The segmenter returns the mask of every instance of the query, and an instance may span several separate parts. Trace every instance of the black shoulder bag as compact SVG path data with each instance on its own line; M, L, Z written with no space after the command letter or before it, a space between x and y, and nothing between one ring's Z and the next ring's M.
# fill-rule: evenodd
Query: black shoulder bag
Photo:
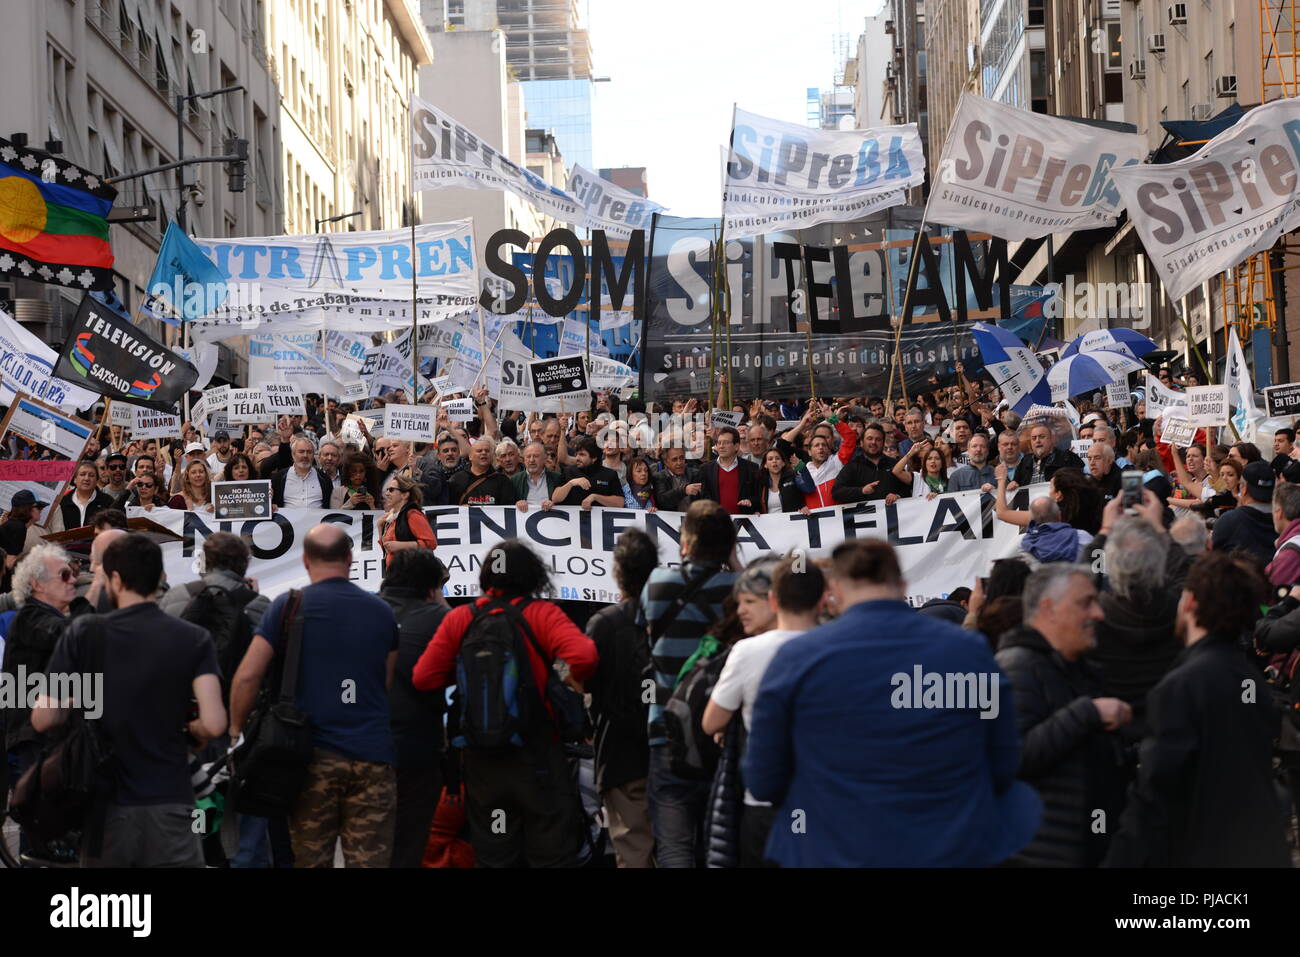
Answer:
M290 591L281 632L286 636L285 655L279 697L272 702L270 692L264 692L264 699L249 719L245 743L234 756L233 788L235 809L242 814L269 817L283 816L289 812L302 789L313 754L313 743L309 716L296 706L295 697L300 668L303 625L303 592L296 589Z
M554 668L554 660L548 657L535 636L522 611L527 601L519 607L505 600L501 605L520 629L540 659L546 664L547 678L545 697L550 704L561 741L565 743L583 742L592 736L593 730L587 713L583 696L565 684Z

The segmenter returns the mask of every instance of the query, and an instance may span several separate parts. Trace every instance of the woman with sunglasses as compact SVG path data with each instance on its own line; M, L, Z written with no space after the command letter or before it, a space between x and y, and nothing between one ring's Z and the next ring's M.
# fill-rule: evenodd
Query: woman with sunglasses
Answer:
M404 549L421 547L431 549L437 548L437 542L431 527L421 509L422 495L419 483L407 475L399 475L387 484L383 491L384 501L387 510L380 523L380 540L385 556L385 568L395 552Z
M131 509L139 509L145 512L152 512L169 508L169 504L162 496L156 476L152 473L144 473L133 481L134 488L128 503Z

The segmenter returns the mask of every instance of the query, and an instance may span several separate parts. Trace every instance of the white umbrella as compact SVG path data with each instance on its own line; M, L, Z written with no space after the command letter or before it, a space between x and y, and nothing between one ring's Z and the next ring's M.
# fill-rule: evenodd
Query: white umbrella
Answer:
M1047 375L1053 401L1058 401L1104 387L1131 372L1146 369L1146 364L1128 354L1103 350L1081 352L1062 359L1050 368Z

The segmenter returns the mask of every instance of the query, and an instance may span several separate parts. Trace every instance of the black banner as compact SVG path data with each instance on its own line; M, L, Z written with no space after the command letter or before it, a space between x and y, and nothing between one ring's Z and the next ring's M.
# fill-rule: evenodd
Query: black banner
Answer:
M83 298L70 333L60 353L55 375L97 393L163 412L171 412L199 377L195 367L151 338L127 319L87 295Z
M1272 417L1283 417L1300 415L1300 383L1288 383L1270 387L1264 390L1268 415Z
M819 394L885 394L895 349L890 317L901 309L920 210L899 206L857 223L839 223L726 242L727 268L732 301L729 372L734 399L801 399L811 393L807 323L811 319L811 362ZM645 296L641 396L648 401L703 396L709 389L712 331L708 312L713 273L711 243L716 242L719 220L658 216L654 221ZM905 324L901 344L901 366L908 393L954 382L957 361L969 376L983 367L969 329L974 320L995 321L1005 313L1004 274L994 282L986 240L935 234L922 250L910 322ZM716 369L727 369L724 328L719 328ZM804 269L811 269L812 282L803 283Z

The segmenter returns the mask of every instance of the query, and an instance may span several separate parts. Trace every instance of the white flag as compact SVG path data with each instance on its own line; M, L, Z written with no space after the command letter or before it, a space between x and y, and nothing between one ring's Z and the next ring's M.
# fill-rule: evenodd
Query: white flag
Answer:
M1300 98L1277 100L1258 106L1187 159L1167 164L1133 166L1115 171L1115 182L1127 206L1128 213L1171 298L1177 300L1209 278L1242 262L1254 253L1272 247L1279 237L1300 225Z
M636 229L649 231L654 213L664 211L665 207L616 185L575 163L570 174L567 186L570 194L583 204L586 216L583 225L589 228L606 230L611 236L626 238Z
M723 150L727 163L724 172L723 216L725 236L730 239L810 226L826 222L848 222L860 219L870 212L905 202L905 189L923 183L926 168L922 144L915 124L843 131L820 130L736 110L730 150Z
M416 97L412 97L409 119L413 151L414 190L455 187L509 191L520 196L539 210L567 223L581 223L587 214L581 203L566 191L547 183L540 177L512 161L496 146L474 133L444 111Z
M1254 390L1242 348L1238 339L1235 327L1231 327L1225 369L1224 382L1228 387L1231 406L1236 410L1231 419L1240 434L1245 432L1249 421L1263 414L1254 404Z
M933 222L985 232L1013 241L1111 225L1124 204L1112 178L1113 168L1138 163L1148 150L1145 138L1011 107L971 93L963 93L947 136L938 169L938 182L933 185L925 216Z

